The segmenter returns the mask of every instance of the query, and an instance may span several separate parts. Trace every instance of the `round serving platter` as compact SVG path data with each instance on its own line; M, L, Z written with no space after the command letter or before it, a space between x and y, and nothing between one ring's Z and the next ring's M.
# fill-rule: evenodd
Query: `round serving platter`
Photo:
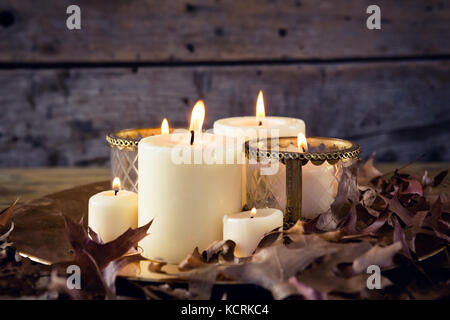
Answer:
M70 260L72 249L66 235L62 213L75 221L80 221L84 216L84 223L87 228L87 214L89 198L94 194L110 188L110 181L100 182L81 186L51 194L27 203L14 210L14 230L9 237L20 254L40 263L47 264ZM149 270L150 261L143 261L139 263L129 265L120 272L119 276L132 280L161 283L162 282L184 282L184 280L176 276L179 272L176 265L165 265L162 270L166 273L153 272ZM445 247L432 245L428 242L427 237L423 237L417 244L417 254L420 262L442 252ZM238 284L231 281L221 281L216 284Z

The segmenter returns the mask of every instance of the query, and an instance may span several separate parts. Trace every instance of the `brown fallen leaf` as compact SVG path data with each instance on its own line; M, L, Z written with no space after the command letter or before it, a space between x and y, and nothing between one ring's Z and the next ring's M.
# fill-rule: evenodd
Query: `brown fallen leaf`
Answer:
M442 219L443 205L443 204L440 197L438 197L438 198L431 208L430 212L431 214L431 225L437 237L447 241L449 244L450 242L450 224Z
M384 226L387 221L389 214L385 209L383 212L381 212L376 220L360 232L363 234L369 234L374 235L380 228Z
M206 249L200 254L198 247L195 248L193 252L186 257L180 264L179 262L178 269L181 271L186 271L205 266L208 264L212 264L220 262L230 262L235 260L234 252L235 246L234 241L230 240L223 240L221 241L215 241Z
M356 184L357 164L356 163L348 167L343 167L341 177L339 181L337 193L335 199L331 205L329 210L319 216L315 227L322 231L328 231L336 229L347 217L349 213L352 203L357 203L359 198L358 189Z
M302 271L314 261L318 258L330 253L337 251L333 246L325 246L323 240L315 236L307 237L308 245L298 248L289 248L284 245L273 246L263 249L252 257L251 261L240 264L223 265L219 272L228 278L239 282L257 284L271 291L275 299L283 299L295 292L294 288L287 282L289 278Z
M326 256L322 259L314 263L313 267L300 274L298 278L302 283L315 289L323 295L342 293L349 294L357 294L366 289L367 274L364 272L357 273L352 269L345 273L341 273L339 266L345 264L351 263L371 250L371 245L365 241L358 243L354 243L334 245L339 251ZM383 277L383 287L391 283L387 279Z
M379 170L374 167L373 162L376 155L375 151L358 171L358 183L359 185L368 186L373 179L382 176L382 174Z
M2 235L0 237L0 241L6 241L6 240L12 232L14 229L14 223L12 222L10 227L8 231L7 231Z
M134 229L129 229L124 233L114 240L103 244L95 241L89 238L88 234L82 224L75 223L70 218L63 216L66 225L66 229L69 240L75 252L75 253L85 251L95 260L99 268L101 269L105 268L108 263L123 256L125 254L147 235L147 232L152 223L152 221L141 227Z
M395 219L395 221L393 233L393 243L400 242L402 246L402 251L409 259L413 259L412 258L407 242L405 233L403 229L398 221L398 219Z
M8 207L4 209L0 212L0 226L6 226L18 201L20 199L16 199L14 203Z
M148 268L149 268L149 271L157 273L167 273L161 269L167 264L166 262L158 261L151 261Z
M435 187L439 186L445 178L447 175L449 171L449 169L448 169L441 172L434 177L433 180L432 186Z
M123 234L113 241L105 243L95 242L101 240L94 232L90 232L93 239L91 239L82 224L75 223L69 218L63 215L66 225L66 231L70 242L74 250L74 259L70 261L65 261L52 264L52 269L55 273L53 277L54 281L50 287L54 290L60 290L67 295L67 291L59 286L60 282L60 277L67 277L66 271L68 266L75 265L79 267L82 271L82 290L81 294L83 297L96 298L104 296L109 299L115 298L115 280L118 272L129 263L140 261L145 259L140 254L129 255L125 255L141 240L146 236L151 223L136 229L129 229ZM74 298L78 298L78 294L70 297Z
M99 235L93 230L89 227L88 228L88 234L91 239L97 243L102 244L103 244L103 241Z
M319 291L309 286L308 286L301 282L297 280L297 278L293 276L293 277L289 278L288 282L295 287L299 294L303 296L305 300L327 300L327 295L322 293Z
M406 226L410 226L412 225L413 213L403 206L400 202L398 198L397 193L396 193L391 197L393 198L388 198L381 195L380 196L388 205L390 210L396 214L406 225Z
M213 263L218 261L219 257L223 258L224 261L234 261L234 252L236 245L234 241L230 240L223 240L221 241L216 241L211 244L208 248L203 251L202 256L206 263Z
M381 269L394 266L393 259L394 255L398 253L402 249L402 245L399 241L389 246L385 247L381 247L377 245L373 247L367 252L353 261L352 267L355 273L360 273L365 271L369 265L378 265Z
M199 251L198 247L196 247L192 253L187 256L184 260L179 263L178 268L181 271L186 271L201 267L207 264L204 262L203 258Z

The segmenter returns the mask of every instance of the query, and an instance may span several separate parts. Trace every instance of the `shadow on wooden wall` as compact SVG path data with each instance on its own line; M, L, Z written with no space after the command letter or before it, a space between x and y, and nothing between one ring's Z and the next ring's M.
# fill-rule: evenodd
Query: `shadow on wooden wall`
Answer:
M192 105L199 97L206 101L206 124L209 128L217 118L253 114L258 90L264 89L267 114L304 118L308 134L354 139L362 144L365 156L375 150L384 161L411 161L420 157L424 161L450 161L450 5L444 1L376 1L381 8L382 30L366 29L366 8L373 2L364 0L238 1L223 0L173 1L75 1L81 7L81 30L68 30L66 8L72 1L7 1L0 2L0 166L40 166L107 165L110 154L104 136L109 131L128 127L159 126L163 117L167 117L172 126L186 127Z

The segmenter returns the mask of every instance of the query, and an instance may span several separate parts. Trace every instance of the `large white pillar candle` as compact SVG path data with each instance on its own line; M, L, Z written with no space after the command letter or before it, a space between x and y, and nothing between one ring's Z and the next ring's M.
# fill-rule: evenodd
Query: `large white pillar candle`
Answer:
M226 163L227 152L226 139L212 134L200 134L199 130L191 130L196 134L182 133L148 137L141 140L138 147L139 185L139 226L143 225L154 219L149 231L150 235L143 239L139 244L143 249L143 255L148 258L162 260L169 263L179 263L198 246L200 250L206 249L213 241L222 239L222 217L226 214L239 211L241 207L241 168L237 163L235 152L230 164ZM179 159L193 160L197 163L187 163ZM192 136L196 139L190 144Z
M103 191L94 195L89 199L88 212L88 226L99 235L104 243L114 240L128 229L137 227L138 219L138 197L136 193L126 190L119 190L120 186L113 186L114 190ZM117 178L116 178L113 183L117 183Z
M232 240L236 243L235 254L236 256L241 257L249 256L253 253L262 237L267 233L277 228L282 227L283 223L283 215L280 210L271 208L259 209L254 208L250 211L241 212L232 214L225 215L223 218L223 240Z

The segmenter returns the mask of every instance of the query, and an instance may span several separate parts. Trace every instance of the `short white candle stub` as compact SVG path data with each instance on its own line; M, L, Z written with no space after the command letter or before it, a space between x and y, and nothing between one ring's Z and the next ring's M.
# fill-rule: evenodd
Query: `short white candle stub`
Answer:
M90 228L100 236L103 242L108 242L114 240L128 229L137 227L138 219L138 197L136 193L129 191L116 189L101 192L96 194L89 199L89 203L88 224Z
M223 218L223 240L233 240L236 244L235 255L239 257L244 257L252 255L262 237L267 233L275 229L282 227L283 223L283 214L280 210L272 208L266 208L262 209L253 209L249 211L225 215Z

